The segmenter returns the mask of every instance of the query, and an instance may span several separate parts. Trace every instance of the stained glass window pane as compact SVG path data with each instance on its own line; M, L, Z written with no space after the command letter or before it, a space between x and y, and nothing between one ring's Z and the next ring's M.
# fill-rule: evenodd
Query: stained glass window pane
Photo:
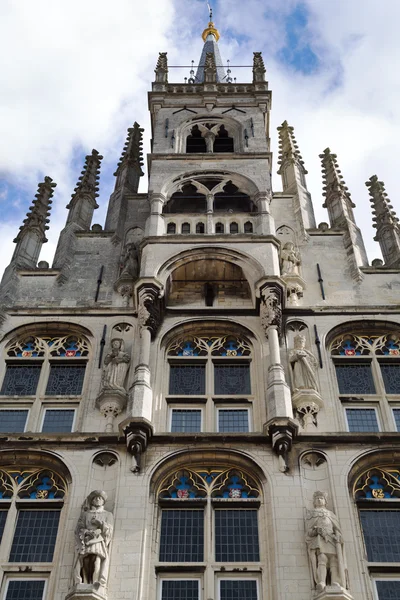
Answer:
M257 581L253 580L239 580L236 579L232 580L220 580L220 600L240 600L245 598L247 600L257 600Z
M74 419L75 411L74 409L46 409L42 428L42 432L57 433L67 432L71 432Z
M55 365L53 364L51 367L45 395L77 395L81 394L85 372L85 365L63 365L59 364Z
M339 391L342 394L375 394L375 387L370 364L335 364Z
M396 363L389 364L385 363L380 363L380 366L384 382L386 392L389 394L400 394L400 364Z
M57 535L60 513L58 510L21 510L18 514L17 522L10 555L10 562L52 562L54 550Z
M250 376L250 366L245 364L239 365L216 365L214 366L215 376L215 394L220 395L224 394L229 395L245 395L251 393Z
M181 432L185 433L196 432L201 432L201 410L199 409L192 410L182 409L172 409L171 432Z
M1 391L1 395L17 395L21 396L26 395L35 395L40 375L41 368L41 364L31 364L29 365L8 365L7 368Z
M170 365L170 371L169 394L174 395L190 395L205 394L205 365Z
M352 432L379 432L379 426L375 409L367 409L362 408L358 409L354 408L355 409L346 409L346 414L348 423L349 431Z
M216 560L219 562L255 562L259 561L259 544L258 533L257 510L237 510L215 510L215 528Z
M376 581L376 585L378 593L378 600L400 600L400 580L387 580L383 581L380 581Z
M166 580L162 581L162 589L161 600L199 600L199 580L188 580Z
M246 409L218 409L218 432L249 432L249 411Z
M397 431L400 431L400 408L398 409L393 409L393 412L396 425L397 429Z
M41 580L11 580L8 585L7 591L6 600L42 600L44 591L45 581Z
M5 510L0 510L0 544L1 542L2 537L4 530L5 524L7 517L7 511Z
M5 409L0 411L0 432L5 433L24 432L27 418L29 410L11 409Z
M167 562L199 562L203 561L204 535L204 515L203 510L163 510L162 514L160 548L160 561Z
M367 551L368 561L373 562L400 562L400 511L392 510L360 510L360 517Z

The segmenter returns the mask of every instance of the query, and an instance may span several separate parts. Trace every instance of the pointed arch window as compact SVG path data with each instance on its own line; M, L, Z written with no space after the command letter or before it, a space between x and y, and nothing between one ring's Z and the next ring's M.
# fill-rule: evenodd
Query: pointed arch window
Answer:
M253 233L253 223L249 221L244 224L244 233Z
M225 231L225 227L223 223L219 222L217 222L215 226L215 233L218 234L223 234Z
M204 234L205 232L205 224L201 222L200 222L196 224L196 233L199 234Z
M167 234L175 234L176 232L176 224L172 222L169 222L167 226Z
M182 224L181 229L181 233L184 234L190 234L191 226L190 228L190 223L186 222Z
M238 223L234 222L230 224L230 232L231 234L235 234L239 233L239 228Z

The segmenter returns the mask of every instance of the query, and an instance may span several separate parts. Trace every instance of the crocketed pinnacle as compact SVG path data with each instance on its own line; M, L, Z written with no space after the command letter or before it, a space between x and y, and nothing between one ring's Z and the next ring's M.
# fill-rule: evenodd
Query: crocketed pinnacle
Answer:
M351 208L355 208L355 204L351 201L351 196L345 183L337 162L337 155L332 153L330 149L326 148L323 153L319 155L322 163L323 181L323 187L325 199L324 207L327 208L327 202L332 194L340 194L343 199L348 203Z
M48 225L52 201L51 199L53 195L56 185L50 177L46 176L44 182L38 183L38 190L35 199L30 207L25 219L16 238L13 240L17 244L29 230L34 230L38 232L42 243L47 242L45 231L49 229Z
M74 199L83 196L89 196L94 200L95 208L99 208L95 200L99 195L98 193L99 189L98 184L99 184L101 160L104 158L102 157L97 150L93 149L91 154L85 157L85 163L83 169L79 178L70 202L67 206L68 209L72 207Z
M128 128L128 133L121 157L114 175L117 176L122 168L127 165L136 167L139 173L139 177L144 175L141 167L143 166L143 130L136 121L132 128Z
M384 183L378 180L378 176L374 175L365 183L371 196L370 200L372 207L374 227L378 229L383 225L389 225L399 230L399 220L391 204L385 189Z
M308 173L304 166L304 162L300 153L294 134L294 128L285 120L279 128L278 126L279 140L279 154L278 159L279 169L277 173L281 175L284 165L288 162L300 166L304 174Z

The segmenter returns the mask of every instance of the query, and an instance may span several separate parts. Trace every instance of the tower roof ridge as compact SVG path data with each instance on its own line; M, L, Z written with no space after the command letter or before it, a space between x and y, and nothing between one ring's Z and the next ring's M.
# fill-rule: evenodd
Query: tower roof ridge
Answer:
M304 165L304 161L300 152L294 133L294 127L288 124L287 120L286 120L277 128L279 137L279 146L278 163L279 167L278 174L282 174L282 168L284 163L288 160L298 163L302 166L304 174L308 173Z
M385 190L384 182L378 180L377 175L373 175L365 184L369 191L370 197L370 201L372 205L373 223L374 228L378 229L379 226L385 224L389 224L399 229L399 220L388 196Z
M353 209L355 206L351 199L351 195L345 182L340 169L339 168L336 154L332 153L328 146L319 156L321 159L322 164L323 186L325 200L331 192L338 192L346 197Z
M50 177L45 176L44 181L38 184L38 190L26 216L14 242L16 243L20 240L24 233L30 229L34 229L38 230L41 236L41 241L46 243L47 239L44 232L49 229L48 224L52 201L51 199L54 193L54 189L57 185Z

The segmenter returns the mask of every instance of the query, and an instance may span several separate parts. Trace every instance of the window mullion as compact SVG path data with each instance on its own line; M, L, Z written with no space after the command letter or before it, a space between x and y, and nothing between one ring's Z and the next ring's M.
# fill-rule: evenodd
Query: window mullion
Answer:
M15 530L16 523L18 512L15 501L14 499L9 507L6 521L0 546L0 564L7 563L9 562L9 558L10 552ZM0 506L1 509L1 503Z

